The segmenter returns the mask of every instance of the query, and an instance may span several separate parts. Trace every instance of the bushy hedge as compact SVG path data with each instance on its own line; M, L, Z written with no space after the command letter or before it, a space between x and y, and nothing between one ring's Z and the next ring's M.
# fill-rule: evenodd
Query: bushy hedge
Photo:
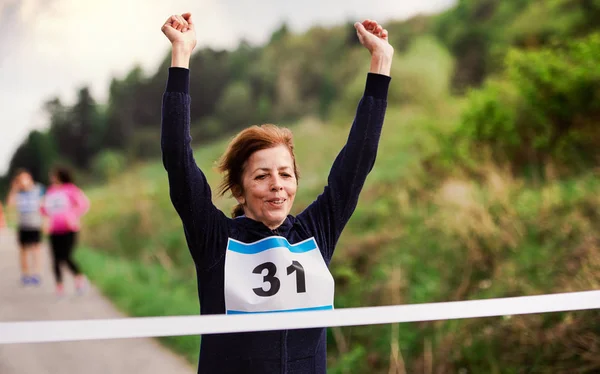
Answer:
M509 53L506 62L506 72L501 79L490 80L480 89L471 91L468 96L468 104L463 114L457 135L463 141L461 149L465 154L474 155L480 146L488 146L494 159L510 163L517 170L523 170L529 166L535 166L550 161L572 172L599 161L600 131L598 126L600 119L600 33L594 33L585 38L534 51L514 50Z

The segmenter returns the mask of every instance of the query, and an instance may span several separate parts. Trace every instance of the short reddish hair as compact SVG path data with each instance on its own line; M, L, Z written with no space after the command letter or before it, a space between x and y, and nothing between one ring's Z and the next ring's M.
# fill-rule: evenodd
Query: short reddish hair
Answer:
M243 192L243 188L242 177L247 161L253 153L261 150L275 147L281 145L285 145L290 152L293 162L294 173L297 181L299 174L294 153L293 134L289 129L276 126L272 124L256 125L247 128L238 133L229 144L225 152L221 157L217 164L217 169L223 176L218 192L220 196L224 195L227 191L231 191L233 196L240 196ZM233 210L232 214L233 218L243 215L244 211L242 205L238 204Z

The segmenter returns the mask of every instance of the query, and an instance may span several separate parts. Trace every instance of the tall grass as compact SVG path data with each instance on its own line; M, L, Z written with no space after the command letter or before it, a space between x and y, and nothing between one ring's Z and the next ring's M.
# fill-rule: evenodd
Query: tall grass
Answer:
M86 247L82 247L75 253L84 271L101 291L121 310L134 317L150 317L162 315L172 316L179 315L191 315L198 314L199 308L195 278L187 279L158 265L145 265L118 257L108 255L98 251L94 251ZM178 337L160 337L159 341L181 354L193 363L197 362L199 350L200 337L191 335Z

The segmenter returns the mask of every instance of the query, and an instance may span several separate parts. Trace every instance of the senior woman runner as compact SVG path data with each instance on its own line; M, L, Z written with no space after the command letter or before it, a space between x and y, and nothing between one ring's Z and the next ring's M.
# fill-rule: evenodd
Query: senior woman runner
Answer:
M161 145L164 165L168 175L171 200L182 221L187 243L197 270L201 314L231 314L333 309L334 282L328 268L337 240L356 207L359 195L367 176L374 164L385 113L393 50L388 41L388 32L374 21L369 20L355 24L359 40L371 55L371 67L367 75L364 95L360 101L347 142L333 163L324 192L296 218L289 214L296 194L298 179L291 131L273 125L253 126L242 131L232 140L220 161L219 168L224 175L220 193L230 191L239 203L230 219L211 202L211 190L203 173L196 165L190 144L189 60L196 43L195 27L190 13L170 16L161 29L172 44L172 60L163 100ZM326 373L326 328L206 335L202 337L197 373Z

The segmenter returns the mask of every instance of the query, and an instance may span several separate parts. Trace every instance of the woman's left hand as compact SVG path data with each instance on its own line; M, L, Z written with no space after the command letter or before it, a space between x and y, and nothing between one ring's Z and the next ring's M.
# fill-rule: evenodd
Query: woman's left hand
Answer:
M363 46L368 49L372 56L377 55L389 57L393 55L394 51L393 47L389 44L388 37L388 31L385 29L375 21L367 19L361 23L356 22L354 26L357 31L358 38Z

